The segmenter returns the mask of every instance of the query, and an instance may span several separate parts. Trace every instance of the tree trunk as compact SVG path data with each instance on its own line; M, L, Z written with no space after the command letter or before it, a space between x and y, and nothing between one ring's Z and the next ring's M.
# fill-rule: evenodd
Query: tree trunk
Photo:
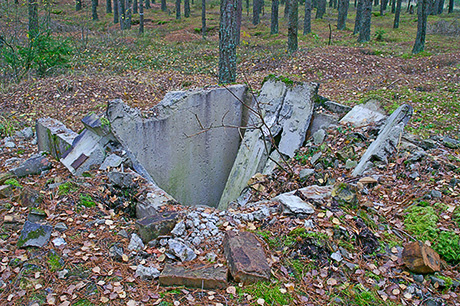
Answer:
M428 15L436 15L438 12L439 0L430 0L428 4Z
M396 7L396 1L394 0L392 0L391 5L391 13L395 13Z
M132 21L132 1L134 0L127 0L126 3L125 23L125 28L127 29L131 29Z
M202 20L202 34L204 40L206 36L206 0L202 0L202 16L201 14Z
M326 0L319 0L318 3L318 7L317 9L315 18L318 19L322 19L326 11Z
M305 12L304 25L303 34L305 35L311 33L311 17L312 5L311 0L305 0Z
M235 34L236 24L237 4L235 0L221 0L220 13L219 43L219 84L226 84L235 82L236 78L236 49Z
M163 11L167 11L167 9L166 0L161 0L161 10Z
M260 5L261 0L253 0L253 25L258 25L260 22Z
M240 35L242 18L243 0L234 0L237 1L236 25L235 34L235 40L237 47L240 43Z
M125 4L125 0L119 0L119 14L120 26L121 30L124 30L126 27L126 19Z
M181 18L181 0L176 0L175 6L176 14L176 20L180 20Z
M76 0L76 11L80 11L82 8L82 4L81 0Z
M184 16L185 18L189 18L190 16L190 1L188 0L184 0Z
M249 0L246 0L247 15L248 16L249 16L250 2Z
M402 0L397 0L397 3L395 11L395 15L393 28L395 29L399 28L400 15L401 11Z
M144 7L143 0L139 0L139 15L140 19L139 28L139 34L143 34L144 32Z
M271 19L271 29L270 34L278 34L279 29L278 24L279 3L279 0L272 0Z
M150 9L151 7L151 5L150 0L145 0L145 9Z
M113 20L114 24L115 24L119 22L119 4L118 0L114 0L113 3L113 10L114 18Z
M110 0L106 0L106 13L108 14L112 13L112 1Z
M354 30L353 34L358 34L360 31L362 20L363 4L365 0L358 0L356 15L355 21Z
M360 30L358 40L358 42L366 42L370 40L371 17L372 15L372 0L364 0L363 2L362 21L360 26Z
M333 0L333 8L336 9L337 9L338 5L338 0ZM326 9L325 10L326 12Z
M38 0L28 0L28 24L29 38L31 39L35 38L38 34L39 33L38 12Z
M409 12L411 4L411 0L408 0L406 11L407 12Z
M92 20L94 21L98 20L97 7L97 0L92 0Z
M453 13L454 5L454 0L449 0L448 11L448 13Z
M428 9L428 0L420 0L418 3L418 8L417 15L418 13L417 33L414 45L412 52L414 54L424 51L425 40L426 32Z
M290 2L289 7L288 31L288 52L291 54L297 51L298 49L298 42L297 38L298 34L298 0L287 0Z
M438 14L442 14L443 12L445 1L443 0L439 0L438 10Z
M138 6L139 8L138 0L133 0L133 5L132 10L133 14L138 14Z
M338 19L337 26L338 30L345 30L348 11L349 5L349 0L339 0L338 7Z
M378 6L380 2L378 1L380 0L374 0L374 6Z
M284 16L284 19L287 19L289 15L289 10L290 2L289 0L285 0Z

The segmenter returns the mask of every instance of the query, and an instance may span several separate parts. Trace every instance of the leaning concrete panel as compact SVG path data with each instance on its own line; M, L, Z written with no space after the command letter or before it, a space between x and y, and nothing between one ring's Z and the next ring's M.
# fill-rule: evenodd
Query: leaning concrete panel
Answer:
M63 124L59 121L51 118L42 118L37 120L36 125L36 131L39 151L43 151L48 152L57 159L60 159L65 152L71 148L72 143L78 134L69 129Z
M218 127L222 125L239 127L246 125L247 111L240 100L251 103L246 86L238 85L227 88L219 88L206 90L168 93L160 104L153 109L154 116L147 118L143 118L140 112L127 106L120 100L116 100L109 103L107 114L114 135L118 140L148 172L159 186L183 204L216 206L218 203L237 153L240 142L240 135L238 128Z

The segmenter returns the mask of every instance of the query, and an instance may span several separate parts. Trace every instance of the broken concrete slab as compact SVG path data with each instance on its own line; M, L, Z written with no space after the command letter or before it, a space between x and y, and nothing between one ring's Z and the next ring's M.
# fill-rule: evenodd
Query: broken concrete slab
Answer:
M162 189L150 182L146 191L145 190L145 195L141 195L139 201L136 205L136 217L139 219L152 215L157 214L157 212L161 210L161 207L169 203L176 203L177 201Z
M108 180L109 178L110 183L117 187L127 189L131 189L136 187L137 186L136 179L139 176L132 172L126 172L112 171L107 174Z
M283 205L282 206L283 212L289 214L310 214L315 212L311 203L318 204L318 205L323 204L324 200L325 200L331 197L331 192L334 186L321 186L313 185L279 195L272 199L279 202Z
M440 257L438 253L428 246L419 241L415 241L405 245L402 254L402 259L407 268L412 272L421 274L432 273L440 271L440 266L441 262Z
M330 114L314 111L311 120L310 125L307 132L307 138L308 138L314 134L319 130L322 129L326 130L328 128L333 125L337 125L339 121L339 117L338 115Z
M313 99L317 92L318 88L318 84L310 83L312 84L304 83L288 88L285 96L278 120L282 128L281 138L278 147L280 152L290 157L294 157L294 152L301 147L305 140L307 130L310 124L311 118L313 113L314 105Z
M144 118L139 111L129 108L120 100L116 100L109 103L107 114L114 135L127 151L131 152L134 160L143 166L159 186L183 204L216 206L219 200L235 158L240 142L240 134L237 128L228 127L245 127L247 122L247 110L244 104L251 105L251 99L246 86L238 85L225 88L218 88L193 91L168 93L163 100L151 111L155 114L149 118Z
M373 141L361 158L360 161L352 173L352 176L356 176L360 175L370 166L370 162L376 160L387 163L387 159L395 150L402 136L405 125L407 124L411 117L414 109L408 104L404 104L394 111L388 118L379 133L377 139Z
M102 137L110 136L111 132L110 131L110 124L108 120L102 116L101 115L97 115L93 113L83 118L81 121L85 127L85 128Z
M223 266L209 266L201 264L194 265L185 267L183 266L167 264L163 270L159 277L159 283L164 286L183 286L195 288L212 289L224 289L227 287L228 271L227 267Z
M236 282L248 284L260 281L268 281L270 278L270 267L266 258L265 252L262 244L253 233L247 232L241 232L237 233L233 231L227 231L224 237L223 243L224 249L224 253L226 257L230 273Z
M171 253L178 258L183 262L188 261L190 261L196 258L196 255L193 249L183 242L182 239L169 239L168 242L168 246Z
M99 170L107 170L111 168L115 168L119 167L122 163L123 162L123 158L115 154L111 154L107 156L99 168Z
M360 127L374 123L378 122L385 119L385 115L383 110L382 110L378 101L374 100L371 100L366 103L362 105L357 105L340 120L339 123L344 124L350 123L356 127Z
M173 212L164 212L162 213L158 213L154 215L149 216L139 220L136 223L138 230L139 235L142 239L144 243L148 243L150 241L155 239L159 236L169 234L176 224L180 214Z
M38 247L40 248L47 244L50 238L52 230L52 227L48 225L40 224L33 223L27 220L24 224L21 234L17 243L17 246L21 248L31 246Z
M36 125L36 131L39 151L43 151L48 152L54 157L59 160L64 153L71 148L74 139L79 135L68 128L58 120L50 118L42 118L37 120Z
M283 213L288 214L313 214L315 211L311 204L307 203L297 196L293 194L281 194L276 197L272 199L281 203L283 209Z
M11 170L14 175L18 177L24 177L30 175L37 175L51 168L52 166L51 162L45 157L39 153L32 156L24 162L18 167Z

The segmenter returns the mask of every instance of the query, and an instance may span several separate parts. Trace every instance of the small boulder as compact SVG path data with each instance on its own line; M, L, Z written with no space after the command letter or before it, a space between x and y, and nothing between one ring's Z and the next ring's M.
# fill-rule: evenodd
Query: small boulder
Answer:
M440 266L441 262L439 254L430 247L418 241L415 241L405 245L402 254L402 259L407 268L411 271L415 273L421 274L432 273L440 271Z
M18 202L21 206L26 207L37 207L40 203L42 199L40 193L37 191L33 189L26 187L24 187L21 192L19 196Z
M131 236L131 238L130 242L128 246L128 250L132 251L134 250L139 251L143 249L144 248L144 244L142 240L137 234L133 233Z
M190 261L196 258L196 255L193 250L184 243L181 241L177 239L170 239L168 242L169 249L173 255L179 258L182 262L189 261Z
M139 235L145 243L157 238L159 236L169 234L174 228L179 217L178 213L172 212L163 212L146 217L137 221L136 223L138 230Z
M158 278L160 275L160 271L154 267L146 267L140 264L140 265L137 266L135 274L136 277L139 277L144 280L150 280Z
M17 243L17 246L21 248L31 246L38 247L40 248L47 244L50 238L52 230L52 226L40 224L33 223L29 221L25 221L21 234Z
M23 163L18 167L11 170L12 173L18 177L24 177L30 175L36 175L40 174L44 171L50 169L52 166L51 162L45 157L43 155L39 154L35 154L30 158Z
M166 265L159 278L160 284L166 286L183 286L204 289L225 289L227 286L228 270L226 266L220 267L208 266L200 264L196 265L184 267L177 265Z

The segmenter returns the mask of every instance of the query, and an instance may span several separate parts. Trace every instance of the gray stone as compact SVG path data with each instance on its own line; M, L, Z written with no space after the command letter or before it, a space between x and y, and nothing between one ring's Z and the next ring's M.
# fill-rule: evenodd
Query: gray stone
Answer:
M118 234L119 235L122 237L127 239L128 238L129 238L128 232L124 229L123 229L119 231Z
M401 137L404 128L412 116L413 109L410 105L406 104L400 107L391 114L380 131L378 136L365 152L360 161L352 173L352 176L357 176L362 174L366 169L368 162L372 160L379 160L386 163L389 155L393 153Z
M229 270L232 276L238 283L242 282L248 284L263 281L269 281L271 272L266 258L265 251L261 243L253 233L247 232L242 232L236 233L232 231L227 231L223 241L224 251L227 261Z
M294 157L294 152L301 147L305 140L307 130L309 126L313 112L314 103L313 100L316 94L318 88L318 84L312 84L302 83L288 88L280 114L280 119L282 130L281 138L278 147L280 152L290 157Z
M321 158L322 154L321 152L317 152L319 153L315 153L312 157L310 161L311 164L314 165L315 165L317 161Z
M309 219L307 221L306 219L304 225L305 229L310 230L314 228L314 225L313 220Z
M359 266L353 263L346 261L344 262L345 264L348 268L349 269L352 271L357 270L355 269L359 268Z
M420 147L421 147L426 150L433 149L437 147L436 141L435 141L431 139L424 139L419 143Z
M349 106L338 103L333 101L327 100L327 98L325 98L325 101L322 101L321 105L326 109L334 113L342 114L340 113L346 113L352 110L353 109Z
M67 275L69 272L69 270L68 269L64 269L62 270L57 272L57 275L59 279L65 279Z
M169 248L172 254L177 257L183 262L188 261L190 261L196 258L196 255L193 250L184 243L176 239L169 239L168 244Z
M193 238L191 242L192 242L193 245L197 246L201 244L202 240L200 237L197 236Z
M110 247L109 250L108 255L109 253L109 257L116 261L122 261L122 257L124 253L123 250L123 248L118 246L119 245L114 245Z
M315 170L313 169L302 169L299 173L299 178L301 179L305 179L314 174L315 172Z
M408 175L409 178L414 179L419 178L420 176L420 174L416 171L413 172Z
M228 269L225 266L221 267L208 266L200 264L185 267L177 265L170 265L166 265L159 278L159 283L164 286L183 286L204 289L223 289L227 288Z
M34 208L32 209L31 209L27 217L28 221L35 223L41 223L41 221L47 218L47 214L44 211Z
M369 100L366 104L362 105L357 105L340 120L340 124L345 124L349 123L355 126L355 127L359 127L371 124L378 122L382 120L386 117L384 113L381 109L378 101L374 100Z
M157 238L160 236L169 234L174 228L176 224L179 217L178 213L165 211L165 212L155 214L144 218L137 221L136 223L138 230L138 232L144 242L147 243L152 240Z
M70 149L74 140L78 135L78 134L69 129L63 124L59 121L51 118L42 118L37 120L36 127L36 131L38 143L38 147L39 151L43 151L48 152L57 159L60 159L63 154Z
M58 223L54 226L55 230L62 232L66 231L68 228L66 224L61 222Z
M448 136L444 136L442 140L443 145L447 147L452 149L456 149L460 148L460 141L456 139L452 138Z
M135 173L127 172L112 171L107 174L108 180L109 178L110 183L117 187L122 188L135 188L137 184L135 181L136 175Z
M336 251L338 252L335 252L331 254L331 258L338 262L340 262L344 259L343 258L340 251Z
M322 129L319 129L314 133L312 137L313 137L313 142L315 145L319 145L322 144L326 136L326 132Z
M440 278L433 275L430 275L429 277L433 285L437 283L439 286L440 287L444 287L446 286L446 282L445 280Z
M137 234L133 233L131 236L130 242L128 246L128 250L132 251L134 250L139 251L143 249L144 248L144 244L142 240Z
M47 159L47 158L40 154L36 154L34 155L28 159L18 167L11 170L12 173L18 177L24 177L30 175L35 175L40 174L44 171L49 170L52 166L51 162Z
M140 264L139 264L136 269L135 276L138 277L139 277L144 280L150 280L158 278L160 275L160 271L154 267L146 267Z
M438 199L442 198L442 192L441 192L437 190L431 190L430 193L431 197L436 198L434 199Z
M119 167L123 161L123 158L115 154L111 154L107 156L99 168L99 170L107 170L107 169Z
M42 198L39 192L35 190L28 187L24 187L21 191L18 201L19 204L24 207L36 207L41 203L42 199Z
M52 243L53 243L55 247L59 247L67 244L65 240L63 238L59 237L54 239L53 238Z
M185 232L185 222L183 221L181 221L177 223L171 232L172 235L178 237L182 236Z
M47 244L50 238L52 230L52 226L40 224L33 223L29 221L25 221L21 234L17 243L17 246L21 248L30 246L37 247L41 248Z
M421 274L414 274L413 277L414 280L419 283L423 283L424 279L424 276Z
M307 132L307 136L311 136L312 135L316 132L321 129L326 129L333 125L337 125L339 121L339 117L337 115L333 115L325 113L321 113L314 110L313 115L311 121L310 126Z
M118 100L110 102L107 112L107 116L111 123L112 132L119 141L147 171L158 185L180 202L189 205L205 204L211 206L216 206L219 201L227 178L236 156L240 142L240 134L238 129L229 127L211 128L223 125L228 126L246 126L248 109L243 104L251 105L251 97L244 85L237 85L226 88L218 88L195 91L168 93L163 100L152 110L154 115L148 119L143 118L140 112L130 108Z
M349 159L346 160L345 168L347 169L351 169L356 167L358 163L356 162L358 161L353 161Z
M109 121L105 118L103 116L92 113L82 119L82 122L85 127L85 128L98 135L102 137L106 137L106 136L110 135L110 125Z
M6 198L10 198L13 194L13 190L12 186L8 184L9 185L4 185L0 186L0 199Z
M311 214L315 212L314 208L308 203L304 202L301 198L292 194L282 194L272 199L280 202L283 208L283 213L290 214Z
M28 140L34 137L34 133L32 127L27 127L21 130L22 131L17 131L16 134L17 137L24 138L26 140Z
M4 146L4 147L9 148L15 148L16 146L14 142L10 141L5 141Z

